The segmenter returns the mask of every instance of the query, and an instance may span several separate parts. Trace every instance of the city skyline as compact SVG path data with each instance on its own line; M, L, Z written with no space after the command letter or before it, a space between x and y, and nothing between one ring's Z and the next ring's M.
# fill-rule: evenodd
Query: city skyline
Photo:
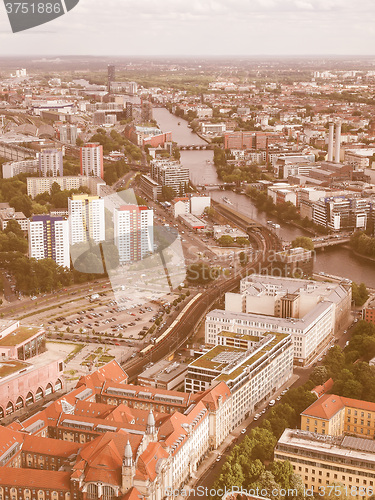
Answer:
M12 34L4 6L0 6L0 42L6 50L1 51L1 55L45 54L63 54L70 55L83 54L100 56L107 55L157 56L162 55L205 55L209 56L244 55L351 55L355 54L372 55L375 38L375 31L371 20L375 11L375 5L368 0L363 0L354 4L348 0L332 0L325 2L318 0L290 0L286 2L279 0L257 0L251 3L241 0L212 0L208 3L197 0L188 4L182 1L163 0L162 6L151 1L137 2L133 0L108 0L104 12L100 0L81 0L77 7L64 16L45 25L17 34Z

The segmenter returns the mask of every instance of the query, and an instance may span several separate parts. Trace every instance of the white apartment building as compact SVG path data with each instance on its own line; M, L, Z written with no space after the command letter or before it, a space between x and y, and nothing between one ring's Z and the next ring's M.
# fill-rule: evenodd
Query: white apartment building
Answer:
M228 386L231 393L231 429L235 428L239 424L263 402L284 385L291 378L293 371L293 347L290 334L268 332L263 335L253 335L239 334L228 331L223 331L216 336L218 344L208 352L190 364L185 380L185 391L190 392L199 392L222 381Z
M29 220L28 229L29 251L29 257L39 260L48 258L53 260L60 266L70 268L69 235L69 228L68 221L60 217L52 217L48 215L36 215Z
M103 146L98 143L88 143L80 148L81 168L81 175L95 177L103 178L104 174L103 165Z
M202 122L201 124L202 132L203 134L212 135L219 135L223 134L226 130L226 124L224 123L208 123Z
M190 201L188 197L180 197L182 198L177 198L173 199L171 203L172 207L173 214L175 218L179 217L181 215L185 215L190 213Z
M39 172L42 177L54 177L63 176L63 154L61 150L51 149L42 151L39 155Z
M3 178L11 178L22 173L34 174L38 172L39 164L39 159L32 159L30 160L26 160L13 162L3 163L2 168Z
M154 241L153 234L153 211L144 206L132 205L124 205L114 210L114 233L115 243L119 252L120 264L137 261L141 260L152 253Z
M98 243L105 240L105 224L104 199L98 197L85 194L77 194L68 199L69 226L70 244L73 245L77 243L86 242L90 239Z
M151 162L151 175L154 180L163 187L165 186L173 188L177 196L184 195L189 182L189 169L184 167L178 161L164 160L155 160Z
M211 198L210 196L200 195L194 195L190 197L190 213L196 216L200 216L204 213L205 209L210 207L211 205Z
M99 196L102 190L106 185L105 181L98 177L78 176L64 176L60 177L27 177L27 193L31 198L35 198L39 194L46 192L50 192L53 184L56 183L60 186L61 190L65 190L78 189L83 186L88 187L91 193L91 194Z

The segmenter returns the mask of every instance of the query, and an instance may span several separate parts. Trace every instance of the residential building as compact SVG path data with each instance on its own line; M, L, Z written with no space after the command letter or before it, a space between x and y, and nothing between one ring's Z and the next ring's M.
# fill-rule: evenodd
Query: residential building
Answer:
M39 164L39 159L30 159L32 160L27 160L12 162L4 163L2 166L2 170L3 178L11 178L18 175L22 173L35 174L38 172Z
M363 309L363 319L368 322L375 324L375 298L367 303L366 303Z
M153 252L153 210L149 209L145 206L131 205L124 205L114 210L114 233L115 243L118 249L119 253L120 264L138 261L143 259Z
M103 146L98 143L88 143L80 148L81 168L81 175L93 177L98 177L103 179L104 174L103 165Z
M145 195L149 198L154 201L156 201L161 198L162 194L162 187L160 184L150 177L146 175L142 175L140 185L141 189Z
M171 203L172 207L172 211L175 218L176 218L181 215L185 215L190 213L190 201L188 197L181 197L177 198L174 198Z
M210 196L202 195L192 195L190 198L190 210L191 214L199 217L200 216L204 214L206 208L209 208L211 205L211 198Z
M104 241L105 237L104 199L98 197L85 194L76 194L68 199L69 225L70 244L73 245L77 243L86 242L92 240L96 243Z
M350 436L324 436L301 430L285 429L275 448L274 459L283 461L288 460L293 468L293 472L299 476L306 488L313 488L315 493L322 494L326 491L328 486L332 486L339 496L352 491L355 496L368 497L372 496L375 484L375 446L374 441Z
M290 334L267 332L262 335L250 335L222 330L217 336L217 345L208 352L189 364L185 382L185 390L189 392L198 392L209 388L220 382L225 382L231 391L232 399L232 430L246 418L263 402L269 398L289 380L293 373L293 346Z
M170 160L153 160L151 163L151 176L157 183L163 187L169 187L173 189L176 195L183 196L189 183L189 169L182 166L179 162Z
M58 128L59 132L60 140L63 143L67 144L76 145L77 137L77 126L73 124L69 123L64 123L66 124L60 124Z
M54 177L63 176L63 154L61 150L51 149L47 149L49 150L44 150L39 153L39 175L42 177Z
M88 188L92 194L97 196L101 195L103 189L106 185L105 181L99 177L79 176L64 176L60 177L27 177L27 193L31 198L35 198L39 194L46 192L50 193L53 184L56 183L60 186L61 190L79 189L84 186Z
M0 217L1 229L4 230L7 226L9 221L16 221L19 225L22 230L26 232L28 231L28 218L21 212L16 212L14 208L9 206L9 204L1 204L5 206L0 209Z
M61 217L53 217L49 215L35 215L29 220L28 229L29 253L29 257L39 260L48 258L53 260L60 266L70 268L69 235L69 221Z

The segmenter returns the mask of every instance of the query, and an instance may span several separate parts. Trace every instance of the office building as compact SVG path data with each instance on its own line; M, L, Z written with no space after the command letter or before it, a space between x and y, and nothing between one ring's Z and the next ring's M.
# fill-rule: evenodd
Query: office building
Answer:
M107 75L108 75L107 79L108 85L107 83L108 92L112 91L111 90L111 82L114 82L115 80L115 65L109 64L107 70Z
M60 266L70 268L69 237L69 222L61 217L52 217L49 215L34 215L29 221L28 229L29 251L29 257L39 260L44 259L52 259Z
M341 231L365 230L368 223L372 218L374 210L374 202L368 198L361 198L357 196L342 195L344 196L326 197L312 203L312 218L313 222L336 232Z
M273 261L271 262L272 272L271 271L272 276L293 277L299 278L300 277L310 277L313 272L313 253L311 250L307 250L301 247L291 248L290 249L275 253Z
M151 163L151 176L157 183L163 187L168 187L172 188L177 196L183 196L189 183L189 169L182 166L179 162L170 160L153 160Z
M343 434L355 435L373 440L375 435L375 403L329 394L325 394L316 401L301 413L301 429L319 434L326 434L336 436Z
M97 243L105 240L105 235L104 199L98 197L85 194L77 194L68 199L69 225L70 244L73 245L77 243L85 242L92 240Z
M373 494L375 483L375 441L349 436L325 436L302 430L285 429L275 448L274 457L275 461L289 461L293 468L293 472L299 476L306 488L314 488L314 493L319 493L319 487L322 495L324 489L330 491L327 487L331 485L338 496L354 493L353 497L369 497Z
M141 260L153 252L153 211L144 206L132 205L124 205L114 210L114 233L115 243L119 252L120 264Z
M291 332L295 348L295 362L305 364L327 344L332 341L334 333L347 326L350 320L351 300L351 288L350 283L344 282L338 284L291 278L282 278L273 276L253 274L241 280L240 287L240 293L226 293L225 298L225 311L220 311L220 318L228 318L232 331L238 331L238 327L243 329L243 333L255 333L268 328L273 331L286 332ZM215 332L224 329L219 327L220 322L210 325L206 321L206 342L216 345ZM207 317L211 317L212 311Z
M63 152L55 149L43 150L39 155L39 175L43 177L54 177L63 176Z
M206 390L219 382L224 382L229 387L232 398L232 429L238 425L263 402L269 398L289 380L293 372L293 346L290 334L284 333L273 333L267 332L262 335L250 335L222 330L217 337L217 345L208 352L189 364L187 374L185 378L185 390L189 392L197 392Z
M98 177L103 179L104 174L103 165L103 146L98 143L89 143L80 148L81 170L81 175L94 177Z

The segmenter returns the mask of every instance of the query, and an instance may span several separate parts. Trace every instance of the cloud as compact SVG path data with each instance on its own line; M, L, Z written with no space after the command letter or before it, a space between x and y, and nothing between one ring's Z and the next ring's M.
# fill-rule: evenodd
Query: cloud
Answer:
M26 50L41 54L90 54L97 55L112 54L117 55L222 54L305 53L359 53L370 54L375 41L373 23L375 4L372 0L282 0L86 0L80 0L78 6L68 14L48 25L48 30L54 30L55 34L41 32L30 37L27 33L23 35L2 35L2 54L22 54ZM5 32L10 29L5 16L1 17L1 5L0 1L0 31Z

